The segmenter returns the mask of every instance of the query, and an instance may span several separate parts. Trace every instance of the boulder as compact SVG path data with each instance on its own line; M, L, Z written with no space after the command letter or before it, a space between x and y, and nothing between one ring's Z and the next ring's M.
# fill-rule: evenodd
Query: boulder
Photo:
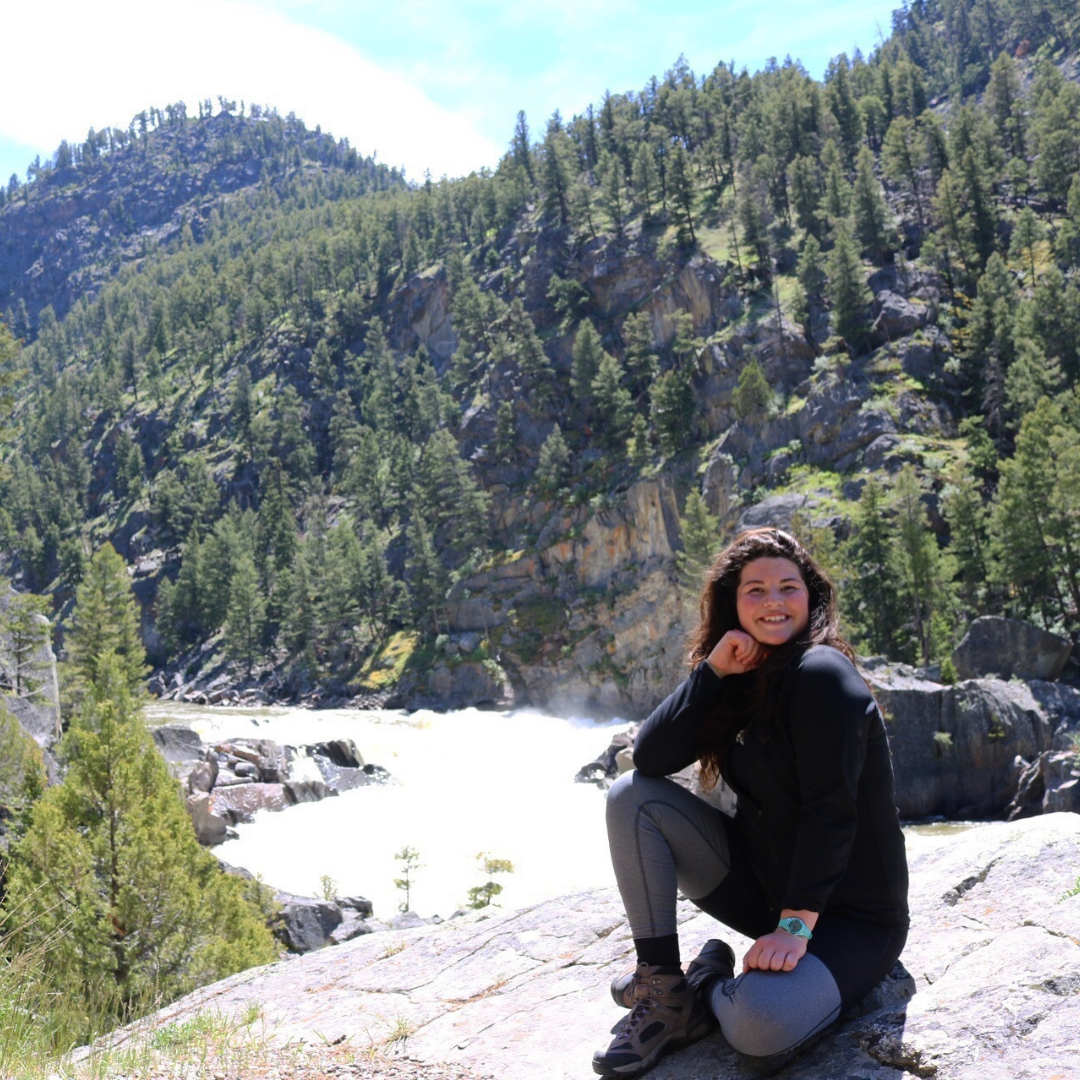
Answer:
M1072 650L1072 641L1021 621L994 616L984 616L974 620L953 654L953 663L961 679L991 675L1006 678L1053 680L1061 674Z
M210 847L224 842L228 834L228 822L214 812L212 798L209 793L200 791L192 794L186 800L187 809L200 844Z
M222 818L230 825L251 821L258 810L279 811L294 803L289 796L286 785L256 782L246 784L215 788L211 796L213 813Z
M332 943L331 936L343 922L342 907L331 901L278 892L275 897L280 905L280 919L275 933L292 953L308 953Z
M885 290L877 294L875 307L879 310L871 329L871 342L876 347L906 337L925 325L928 320L929 312L926 306L914 304L909 300L891 291Z
M1060 811L1080 812L1080 761L1075 750L1044 751L1029 763L1018 757L1016 763L1018 772L1015 795L1008 809L1008 820L1035 814Z
M198 761L203 758L203 746L198 733L183 725L162 725L151 729L151 733L158 750L169 764Z
M408 1056L422 1065L449 1062L501 1080L582 1080L594 1049L607 1043L613 1025L626 1015L611 1003L607 983L632 963L633 945L614 887L560 897L514 912L486 909L446 923L356 938L336 948L247 971L196 991L112 1038L114 1047L166 1024L181 1024L210 1009L219 1017L241 1019L257 1001L269 1035L280 1046L315 1040L349 1041L357 1049L380 1044L405 1022L409 1026ZM916 1080L1008 1080L1080 1076L1080 895L1066 896L1080 867L1080 815L1052 814L1028 820L971 827L957 834L909 835L912 924L904 954L889 978L782 1072L786 1080ZM665 1058L649 1073L650 1080L748 1080L762 1071L736 1055L718 1033ZM682 900L678 909L684 960L691 958L707 938L724 935L740 955L749 945Z
M1026 684L989 679L972 680L949 686L930 681L900 665L884 665L868 672L868 680L885 717L894 763L897 803L902 819L918 819L935 816L981 818L1003 816L1015 795L1017 755L1028 762L1052 747L1061 719L1042 707Z

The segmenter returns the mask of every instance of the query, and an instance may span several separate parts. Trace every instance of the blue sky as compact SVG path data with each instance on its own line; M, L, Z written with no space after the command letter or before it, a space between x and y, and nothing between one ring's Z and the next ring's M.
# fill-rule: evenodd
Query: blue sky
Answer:
M40 0L5 10L5 102L0 111L0 179L24 171L36 154L48 157L63 138L82 140L89 127L125 126L138 110L183 99L194 113L196 100L221 95L291 111L389 164L404 165L410 177L456 175L496 162L509 142L518 109L524 109L535 134L556 108L569 118L610 91L640 90L651 75L662 75L682 52L699 76L724 59L755 71L771 57L793 56L819 79L830 57L858 46L867 54L889 29L895 0L774 0L768 3L734 0L652 3L647 0L467 0L381 0L189 0L167 5L148 0Z

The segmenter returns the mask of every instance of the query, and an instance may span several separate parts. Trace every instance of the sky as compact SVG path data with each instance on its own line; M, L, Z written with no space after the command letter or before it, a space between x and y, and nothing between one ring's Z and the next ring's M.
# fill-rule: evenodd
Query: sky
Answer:
M4 39L4 96L0 105L0 178L25 174L35 156L51 157L62 139L83 141L89 128L125 127L140 110L183 100L194 115L198 100L224 98L276 107L283 116L291 112L389 165L404 167L410 179L460 175L497 163L509 144L518 110L524 110L535 138L556 109L568 118L611 93L640 90L652 75L662 77L682 53L699 77L723 61L756 71L772 57L799 59L814 78L821 78L830 57L860 47L867 55L889 31L895 0L597 0L184 0L169 5L151 0L0 0Z

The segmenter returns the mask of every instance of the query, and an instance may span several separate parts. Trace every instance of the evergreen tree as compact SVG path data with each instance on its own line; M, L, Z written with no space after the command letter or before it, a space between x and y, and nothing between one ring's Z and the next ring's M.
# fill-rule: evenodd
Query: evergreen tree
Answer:
M674 455L686 447L693 431L696 414L696 404L689 375L679 366L657 377L650 390L651 418L663 453L667 456Z
M1014 225L1010 248L1010 257L1024 263L1027 271L1028 284L1034 285L1036 276L1035 265L1035 249L1043 237L1043 230L1037 217L1031 207L1025 207L1019 214Z
M853 194L855 232L861 242L863 252L874 262L883 263L891 254L893 243L888 224L888 213L881 187L874 174L874 158L870 148L863 146L858 153L856 167L856 177Z
M119 654L106 649L96 657L96 677L60 749L68 767L63 784L48 789L33 808L28 830L15 849L6 909L16 913L18 945L40 948L45 977L89 1011L110 1013L121 1020L238 970L275 959L277 950L258 910L245 898L246 884L221 872L216 859L199 845L175 783L142 722Z
M680 241L684 244L696 244L697 240L693 221L695 196L693 180L689 159L685 149L681 143L677 143L672 151L668 176L668 186L679 232Z
M570 459L570 452L557 422L541 447L534 480L542 491L553 491L558 489L566 478Z
M765 409L772 399L772 390L756 357L752 357L744 366L740 374L733 397L733 403L737 417L744 419Z
M832 312L832 321L835 332L843 339L852 353L857 355L865 345L869 329L867 317L867 308L872 296L866 285L863 267L856 248L846 230L841 228L837 232L834 248L828 259L828 276L827 293Z
M51 627L48 617L50 605L47 597L13 590L5 579L0 578L0 674L15 697L26 698L36 695L43 687L40 653L48 643L51 635Z
M126 693L136 701L144 691L144 680L148 670L139 629L140 619L125 562L107 542L90 559L84 578L77 588L71 626L66 636L67 670L77 699L100 682L102 665L109 664L122 680Z
M625 366L632 390L636 396L649 386L657 373L660 359L653 350L652 322L648 314L643 311L627 316L622 329L625 342Z
M592 384L599 372L602 358L605 354L599 335L590 320L584 320L580 326L573 345L570 381L577 409L587 412L591 405Z
M1013 457L999 462L1000 478L990 515L991 579L1006 591L1012 608L1023 617L1038 616L1045 627L1061 626L1073 633L1078 629L1076 614L1080 609L1080 491L1075 480L1080 474L1080 406L1075 391L1051 399L1043 397L1022 422Z
M853 628L861 649L872 654L894 655L895 634L900 618L899 595L891 564L896 535L885 492L879 479L872 475L866 479L856 510L852 516L853 534L845 548L845 561L850 571L847 589L840 594L847 623Z
M596 425L602 445L609 450L623 449L629 432L634 399L623 384L623 369L618 360L605 350L601 355L598 371L591 384L591 392L597 420Z
M949 550L956 563L959 597L970 618L982 613L989 573L989 557L987 523L988 515L975 478L955 469L942 491L942 514L949 528L950 540Z
M262 654L263 637L266 631L266 601L252 555L245 551L237 559L230 584L228 605L225 622L226 655L232 660L243 663L246 677L250 679L255 664Z
M640 412L635 412L631 426L631 434L627 450L631 463L639 469L646 465L649 459L651 451L648 424L645 418Z
M903 468L895 480L893 495L895 542L892 552L891 567L896 582L899 611L905 613L901 628L906 631L910 644L901 643L901 655L927 664L951 651L951 632L954 616L951 581L956 568L955 560L940 550L933 534L922 498L922 486L913 468L909 465Z
M695 598L700 595L707 571L714 561L722 546L722 534L719 521L709 510L699 490L694 487L687 497L680 523L682 549L676 556L680 584L688 596Z

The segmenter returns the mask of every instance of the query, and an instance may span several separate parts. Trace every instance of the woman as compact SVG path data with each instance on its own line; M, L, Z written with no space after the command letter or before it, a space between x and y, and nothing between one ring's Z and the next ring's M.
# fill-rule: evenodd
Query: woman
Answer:
M638 967L611 984L615 999L632 1010L609 1047L593 1056L594 1070L604 1076L633 1076L650 1067L665 1050L702 1038L718 1023L732 1047L755 1058L784 1055L833 1021L885 976L903 949L908 926L906 859L894 798L891 761L882 717L837 628L835 589L799 542L777 528L746 531L719 555L708 576L690 652L693 673L647 718L635 742L634 770L619 779L608 794L608 831L616 877L634 938ZM754 941L736 978L734 952L723 941L711 940L683 976L676 926L676 889L713 917ZM667 778L698 759L706 786L722 776L738 797L737 814L731 819Z

